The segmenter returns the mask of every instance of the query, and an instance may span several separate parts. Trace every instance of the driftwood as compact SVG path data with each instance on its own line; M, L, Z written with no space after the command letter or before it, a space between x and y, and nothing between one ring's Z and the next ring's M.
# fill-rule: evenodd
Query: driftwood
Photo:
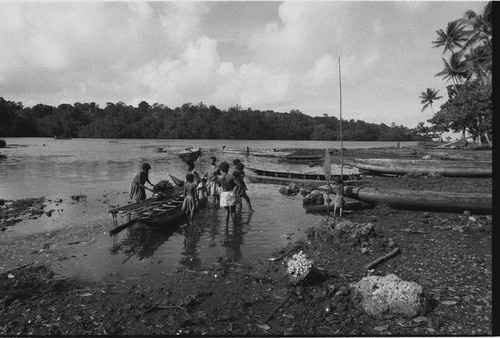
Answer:
M367 270L371 269L390 258L394 257L395 256L399 253L400 253L400 249L398 248L396 248L384 256L378 258L365 266L366 271Z
M285 298L279 305L275 307L271 313L266 317L262 323L263 324L265 324L280 308L291 298L292 294L293 293L289 293L287 297L285 297Z
M109 231L109 235L112 236L117 234L123 230L129 227L137 222L138 220L139 219L135 218L121 225L116 227L113 229Z

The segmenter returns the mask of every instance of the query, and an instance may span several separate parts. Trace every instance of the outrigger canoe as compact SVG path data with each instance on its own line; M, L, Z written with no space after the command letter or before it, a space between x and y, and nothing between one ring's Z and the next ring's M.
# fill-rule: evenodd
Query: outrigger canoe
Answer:
M445 211L462 212L466 210L477 213L488 214L492 212L492 194L484 193L463 193L409 190L379 189L363 187L346 186L344 196L372 204L384 204L403 209L407 209L428 210L432 211L437 210Z
M358 168L359 170L374 174L387 175L404 175L409 173L426 174L435 174L452 177L492 177L492 161L467 161L427 160L397 159L355 159L349 160L345 159L344 163Z
M152 228L166 227L185 216L185 214L182 210L182 206L184 198L182 187L183 182L175 177L170 175L176 186L170 198L164 197L152 197L140 202L133 203L120 207L115 208L108 211L112 214L113 218L114 229L110 230L110 235L114 235L137 222L144 224ZM123 216L127 216L127 222L118 226L117 215ZM199 205L203 205L206 200L206 198L199 201Z

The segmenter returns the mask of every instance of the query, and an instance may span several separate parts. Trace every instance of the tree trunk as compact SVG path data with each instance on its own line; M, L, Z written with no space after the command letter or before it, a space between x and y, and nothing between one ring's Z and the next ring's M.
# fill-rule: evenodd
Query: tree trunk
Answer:
M488 134L488 132L485 132L484 134L487 141L490 147L492 147L492 142L489 137Z

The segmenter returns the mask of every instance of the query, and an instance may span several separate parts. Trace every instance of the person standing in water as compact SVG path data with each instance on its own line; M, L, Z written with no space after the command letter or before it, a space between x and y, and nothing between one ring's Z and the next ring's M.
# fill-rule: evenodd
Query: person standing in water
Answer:
M219 167L221 171L221 175L218 176L218 181L222 189L220 196L220 206L225 208L227 210L226 219L226 226L228 226L230 215L233 220L233 224L235 221L236 193L236 190L238 187L232 175L228 174L229 168L229 163L225 162L222 162Z
M213 196L213 205L218 207L220 195L220 186L218 182L217 178L221 173L219 167L216 163L217 160L215 156L211 156L210 159L210 165L208 175L208 184L207 186L208 196Z
M146 200L146 195L145 190L149 190L149 191L153 192L153 189L145 186L146 182L153 186L149 179L149 171L151 167L148 163L144 163L141 168L141 170L134 178L132 182L130 195L130 199L138 202Z
M190 173L186 175L186 182L184 185L184 199L182 207L182 211L188 214L191 221L193 218L194 212L197 208L198 202L198 196L196 190L196 185L193 183L194 179L194 175Z
M239 196L237 196L237 204L239 205L239 209L241 212L242 204L242 199L245 199L248 204L250 211L253 211L250 199L246 192L248 189L244 181L244 170L243 172L244 167L243 162L242 164L240 160L235 166L235 170L233 172L234 179L238 186L238 188L236 192Z

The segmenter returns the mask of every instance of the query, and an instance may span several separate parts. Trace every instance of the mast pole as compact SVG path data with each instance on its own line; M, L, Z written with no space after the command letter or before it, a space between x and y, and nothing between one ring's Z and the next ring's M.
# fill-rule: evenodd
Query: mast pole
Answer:
M341 169L341 179L343 179L343 146L342 127L342 96L341 77L341 68L340 57L338 57L339 71L339 79L340 103L340 139L341 145L340 149Z

